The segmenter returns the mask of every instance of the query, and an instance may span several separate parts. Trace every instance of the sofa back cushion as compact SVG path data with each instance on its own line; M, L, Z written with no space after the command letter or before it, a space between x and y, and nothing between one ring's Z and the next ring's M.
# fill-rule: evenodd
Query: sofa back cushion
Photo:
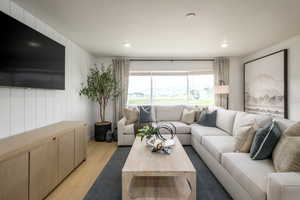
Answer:
M285 119L275 119L282 133L289 127L295 124L297 123L294 121L289 120Z
M181 105L167 106L157 105L159 106L155 106L156 114L156 121L180 121L182 116L183 108L183 106Z
M233 129L233 134L234 136L237 135L238 131L238 128L242 126L251 125L255 123L261 128L266 126L267 125L272 123L272 117L268 116L269 115L264 115L252 114L244 112L238 112L236 115L234 122Z
M232 135L233 126L234 122L237 112L238 111L226 110L222 108L218 108L217 111L217 113L216 126L221 129Z

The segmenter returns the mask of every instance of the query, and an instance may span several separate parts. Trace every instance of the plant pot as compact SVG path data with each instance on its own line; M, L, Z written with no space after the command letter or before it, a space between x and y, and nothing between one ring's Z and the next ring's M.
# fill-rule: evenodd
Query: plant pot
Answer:
M110 122L106 122L106 121L104 122L99 122L95 123L95 140L98 141L106 141L106 135L107 131L111 130L111 127L112 123Z

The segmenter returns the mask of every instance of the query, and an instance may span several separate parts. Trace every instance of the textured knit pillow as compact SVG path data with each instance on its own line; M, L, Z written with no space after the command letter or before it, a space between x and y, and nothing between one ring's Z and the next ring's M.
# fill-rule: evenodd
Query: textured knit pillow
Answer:
M268 125L263 128L258 129L254 138L251 148L250 153L250 157L254 160L261 160L270 158L272 155L273 150L280 139L281 133L280 129L275 121L273 121L271 125Z
M292 172L290 171L299 172L300 170L300 122L299 122L295 124L286 129L279 141L273 152L273 161L275 169L278 172Z
M127 125L135 123L138 119L138 114L139 116L137 109L135 108L129 109L131 108L124 108L123 111L124 116L126 119L125 125Z
M194 122L195 118L195 112L194 110L190 110L184 109L182 115L181 121L187 124L192 124Z
M216 110L212 112L205 111L201 112L200 117L198 122L197 120L197 124L209 127L216 127L216 120L217 116L217 112Z
M254 137L257 129L259 128L257 124L255 123L252 125L239 127L239 128L236 135L234 137L235 144L235 148L234 151L237 152L249 153L250 151L253 140Z
M152 113L152 106L148 105L143 105L145 106L140 106L138 107L139 111L139 123L146 123L153 122Z

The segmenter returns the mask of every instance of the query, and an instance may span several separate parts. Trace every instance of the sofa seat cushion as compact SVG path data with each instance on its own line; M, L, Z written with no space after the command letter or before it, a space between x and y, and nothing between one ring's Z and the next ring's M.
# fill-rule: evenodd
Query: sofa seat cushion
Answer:
M267 159L268 160L253 160L250 158L248 153L226 153L222 155L222 165L241 186L248 192L252 199L259 200L265 200L266 198L267 184L268 174L274 172L274 168L271 160Z
M153 126L156 127L161 124L166 123L172 123L176 128L176 134L189 134L191 133L191 129L190 125L185 124L184 122L178 121L167 121L163 122L153 123ZM162 134L166 134L168 133L167 130L163 129L161 131Z
M234 151L234 138L231 136L203 136L202 140L202 144L206 149L215 159L221 163L222 154L225 153Z
M202 140L202 137L205 136L228 136L228 134L224 131L220 129L213 127L208 127L197 124L192 124L191 127L191 133L201 144Z

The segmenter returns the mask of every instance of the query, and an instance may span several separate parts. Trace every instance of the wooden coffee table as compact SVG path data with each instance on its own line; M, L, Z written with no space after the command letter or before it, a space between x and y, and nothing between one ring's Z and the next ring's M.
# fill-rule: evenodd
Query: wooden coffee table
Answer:
M196 171L177 137L175 137L176 143L173 147L172 152L170 155L151 152L151 147L146 147L144 140L142 143L140 137L137 136L122 171L122 200L129 200L133 199L138 200L156 200L160 199L185 200L183 199L192 200L196 200Z

